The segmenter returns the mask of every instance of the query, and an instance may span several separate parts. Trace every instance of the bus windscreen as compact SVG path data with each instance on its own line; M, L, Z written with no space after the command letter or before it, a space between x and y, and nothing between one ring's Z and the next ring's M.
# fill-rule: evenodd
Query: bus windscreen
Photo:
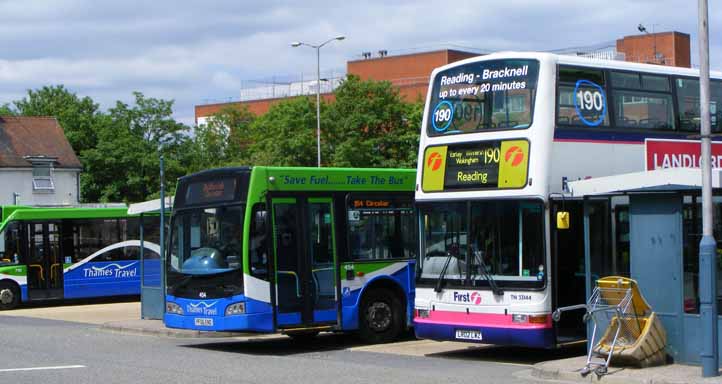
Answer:
M518 129L528 128L532 122L534 99L539 69L539 61L524 59L508 59L477 62L459 66L438 73L433 80L429 111L427 118L427 131L429 136L479 132L480 131Z

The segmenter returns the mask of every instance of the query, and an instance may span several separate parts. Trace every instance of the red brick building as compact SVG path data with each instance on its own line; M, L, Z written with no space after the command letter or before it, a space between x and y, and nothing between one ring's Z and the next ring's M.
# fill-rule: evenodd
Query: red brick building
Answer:
M401 96L408 101L423 100L426 95L430 75L433 69L450 63L480 55L477 53L447 49L434 51L390 56L384 55L349 61L347 63L347 74L354 74L365 80L388 81L399 89ZM690 39L688 34L677 32L661 32L661 33L626 36L616 41L616 50L627 61L650 63L673 66L690 67ZM253 113L257 115L265 113L270 106L285 98L282 97L200 105L195 106L196 123L202 122L208 117L226 107L238 107L243 104ZM333 100L333 93L322 93L323 100Z

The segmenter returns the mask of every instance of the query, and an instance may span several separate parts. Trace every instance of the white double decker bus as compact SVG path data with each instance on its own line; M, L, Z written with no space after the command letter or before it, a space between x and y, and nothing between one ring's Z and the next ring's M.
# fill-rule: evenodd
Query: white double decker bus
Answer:
M589 202L591 265L585 265L582 200L572 198L567 189L567 181L668 167L698 165L699 147L689 140L699 129L699 84L697 70L531 52L505 52L476 57L438 68L432 73L421 136L415 197L419 212L421 250L417 266L414 328L418 337L439 340L454 340L551 348L563 341L585 338L582 320L571 315L554 324L550 315L557 307L585 302L585 267L594 276L629 275L628 197L622 196ZM721 132L722 75L712 73L712 132ZM556 214L561 210L570 213L570 229L557 228ZM685 261L685 272L694 273L694 263ZM722 144L714 144L714 155L722 155ZM690 282L690 301L696 296L696 286ZM694 195L684 203L695 207Z

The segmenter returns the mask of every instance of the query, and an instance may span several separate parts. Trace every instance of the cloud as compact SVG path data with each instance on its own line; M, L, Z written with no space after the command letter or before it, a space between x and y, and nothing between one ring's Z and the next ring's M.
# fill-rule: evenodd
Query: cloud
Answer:
M524 0L439 2L405 0L393 2L384 1L348 2L310 0L299 3L271 0L259 2L213 0L204 2L148 1L133 0L118 2L83 0L45 0L23 1L0 1L0 103L14 101L27 90L51 84L62 84L83 96L90 96L107 108L117 100L132 101L132 91L141 91L147 96L175 99L175 117L192 124L193 106L207 100L226 100L240 96L240 88L253 80L316 75L316 51L306 47L290 48L290 42L298 40L314 44L343 33L348 39L330 43L321 50L321 70L344 69L347 60L360 58L360 52L385 49L392 53L404 53L412 49L437 49L454 45L490 51L503 50L546 50L608 42L627 35L637 34L636 26L641 23L658 30L676 30L691 34L693 63L697 63L697 9L684 0L605 1ZM709 13L711 68L722 70L721 5L711 1Z

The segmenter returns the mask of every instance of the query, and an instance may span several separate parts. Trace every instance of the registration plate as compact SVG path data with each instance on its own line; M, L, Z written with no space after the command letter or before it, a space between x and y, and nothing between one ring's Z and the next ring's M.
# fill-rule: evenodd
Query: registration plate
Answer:
M213 326L213 319L211 318L195 318L195 325L198 326Z
M481 341L482 339L482 335L480 331L476 330L469 330L457 329L455 332L455 338L457 339L472 340Z

